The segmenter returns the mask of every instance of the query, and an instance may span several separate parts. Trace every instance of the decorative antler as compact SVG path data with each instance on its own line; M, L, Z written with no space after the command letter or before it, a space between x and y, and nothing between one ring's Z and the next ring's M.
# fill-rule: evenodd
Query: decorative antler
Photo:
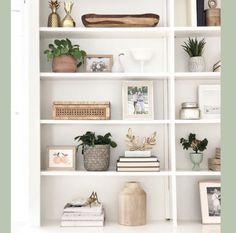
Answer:
M143 139L140 139L140 138L133 135L132 130L130 127L126 136L127 145L130 151L134 151L137 150L141 151L145 150L150 149L156 144L157 137L157 133L155 132L149 137L143 137Z
M86 202L83 206L85 206L89 205L91 207L92 204L101 204L98 199L97 193L93 191L91 195L89 197Z

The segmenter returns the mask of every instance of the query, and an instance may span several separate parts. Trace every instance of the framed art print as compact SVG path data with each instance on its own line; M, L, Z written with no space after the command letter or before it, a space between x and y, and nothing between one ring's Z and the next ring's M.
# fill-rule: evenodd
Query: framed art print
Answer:
M203 224L217 224L221 223L221 185L220 181L206 181L202 182L199 182L200 196L201 205L202 221Z
M199 85L198 90L198 96L199 106L201 113L201 118L204 119L220 119L221 106L220 99L220 85Z
M87 55L85 59L85 72L111 72L112 67L113 63L113 55Z
M76 166L76 155L75 157L76 152L76 148L73 146L49 146L47 149L47 160L46 158L47 163L46 166L47 170L75 170Z
M154 119L153 102L153 82L151 81L124 81L122 86L123 112L123 119L132 119L137 120L141 119L146 120L150 120Z

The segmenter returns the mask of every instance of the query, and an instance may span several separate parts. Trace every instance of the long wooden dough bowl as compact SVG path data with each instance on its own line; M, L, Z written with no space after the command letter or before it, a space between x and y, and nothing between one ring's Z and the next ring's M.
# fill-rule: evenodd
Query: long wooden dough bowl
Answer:
M82 21L85 27L154 27L158 24L159 20L159 15L149 13L147 14L126 15L111 15L91 14L86 14L82 16Z

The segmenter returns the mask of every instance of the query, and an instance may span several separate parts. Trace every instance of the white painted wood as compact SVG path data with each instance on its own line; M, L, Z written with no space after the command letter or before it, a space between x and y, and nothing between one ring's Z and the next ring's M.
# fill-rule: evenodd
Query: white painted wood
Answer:
M181 80L192 80L190 79L197 80L195 79L204 80L219 80L221 76L221 73L219 72L176 72L175 75L176 81Z
M201 119L199 120L175 120L175 123L178 124L220 124L221 120L219 119Z
M176 27L175 30L175 36L176 38L187 37L220 37L221 33L221 27L219 26L210 26L204 27L205 26L201 27Z

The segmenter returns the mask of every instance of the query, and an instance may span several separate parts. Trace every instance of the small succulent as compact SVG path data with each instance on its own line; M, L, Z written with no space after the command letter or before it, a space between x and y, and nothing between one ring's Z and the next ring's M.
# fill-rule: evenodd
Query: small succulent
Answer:
M191 57L202 56L204 47L206 43L204 38L201 40L199 42L197 38L194 39L188 38L188 41L183 43L185 44L183 45L181 45L186 53Z
M181 145L182 143L183 149L189 150L187 149L192 148L192 150L196 153L198 153L198 151L205 151L203 150L207 149L208 141L206 138L202 140L200 140L196 139L196 134L190 133L188 137L188 139L181 138L180 141Z

